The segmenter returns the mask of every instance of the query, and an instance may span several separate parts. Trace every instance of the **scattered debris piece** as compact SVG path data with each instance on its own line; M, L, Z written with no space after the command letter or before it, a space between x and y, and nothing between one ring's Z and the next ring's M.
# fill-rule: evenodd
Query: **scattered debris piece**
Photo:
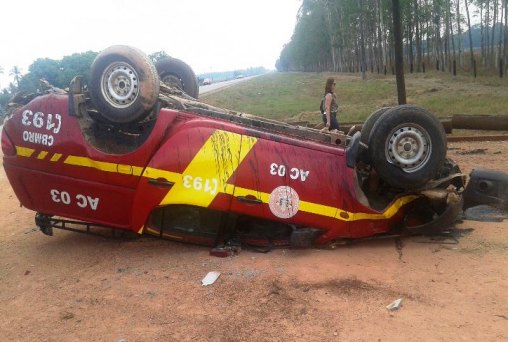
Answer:
M387 306L386 307L389 311L393 311L398 310L401 306L402 300L404 299L400 298L391 303Z
M214 271L210 271L202 280L202 286L207 286L212 284L217 280L220 275L220 272Z
M477 148L479 149L468 150L468 151L459 152L457 153L463 155L480 154L486 154L484 153L488 150L485 148Z
M31 228L31 229L24 232L24 234L29 234L31 233L40 231L41 230L37 227L35 228Z
M465 219L469 220L485 222L501 222L505 219L508 219L508 212L502 210L488 205L479 205L474 207L469 208L464 211L464 215Z
M211 256L222 257L227 257L231 256L238 255L241 250L241 246L223 246L221 247L216 247L210 250L210 254Z
M68 320L73 318L76 316L71 312L62 312L60 316L61 320Z

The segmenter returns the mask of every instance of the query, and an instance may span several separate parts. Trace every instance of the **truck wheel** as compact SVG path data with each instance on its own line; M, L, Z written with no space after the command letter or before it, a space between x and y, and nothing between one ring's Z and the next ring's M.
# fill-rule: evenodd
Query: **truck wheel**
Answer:
M156 68L162 82L168 85L182 90L190 96L197 99L199 94L199 89L196 77L191 67L181 60L173 58L166 58L156 62Z
M101 116L108 121L114 123L129 123L142 120L148 115L158 100L160 82L155 67L149 58L141 50L128 46L116 45L103 50L95 59L91 66L90 77L90 98Z
M370 114L368 118L365 121L362 127L361 134L361 140L364 144L368 145L368 142L369 136L373 126L377 122L378 118L388 110L392 108L393 107L382 107Z
M414 190L420 188L435 176L446 159L446 134L440 121L432 114L424 109L409 105L402 105L391 109L382 114L372 128L369 138L369 155L371 163L381 178L392 186L408 190Z
M370 163L368 151L369 142L369 138L372 128L382 114L383 114L392 107L383 107L370 114L368 118L365 121L362 127L361 132L359 151L358 156L358 160L368 164Z

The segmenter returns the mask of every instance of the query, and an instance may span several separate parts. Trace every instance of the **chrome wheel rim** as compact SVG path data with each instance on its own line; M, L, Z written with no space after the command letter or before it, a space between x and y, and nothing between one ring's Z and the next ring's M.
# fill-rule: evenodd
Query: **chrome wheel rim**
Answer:
M109 104L116 108L124 108L129 106L134 102L135 102L139 94L139 78L134 68L130 65L124 62L117 62L108 66L102 76L101 83L101 90L105 98Z
M385 148L386 159L391 163L398 166L404 171L409 173L418 171L425 165L431 156L431 151L432 147L430 137L427 131L418 125L403 124L397 127L390 132Z

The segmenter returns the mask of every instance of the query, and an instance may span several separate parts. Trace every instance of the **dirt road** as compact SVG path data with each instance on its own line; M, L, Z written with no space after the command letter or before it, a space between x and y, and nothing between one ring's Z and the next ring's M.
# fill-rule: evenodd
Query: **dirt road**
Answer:
M475 229L454 244L415 237L403 239L362 242L334 249L278 250L265 254L244 250L237 256L223 259L209 256L208 248L149 238L129 239L109 239L61 231L50 238L34 230L34 213L20 207L2 171L0 175L0 341L91 341L330 341L499 341L508 339L508 222L486 222L464 221L456 226L462 230ZM472 144L451 142L448 155L456 160L466 173L476 166L508 171L508 142L479 142ZM210 271L220 271L222 276L212 285L201 287L201 279ZM403 298L401 309L390 312L385 307L397 298Z

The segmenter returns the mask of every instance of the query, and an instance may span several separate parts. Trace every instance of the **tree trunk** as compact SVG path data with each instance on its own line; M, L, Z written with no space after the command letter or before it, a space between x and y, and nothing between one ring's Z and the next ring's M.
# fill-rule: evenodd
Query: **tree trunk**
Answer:
M415 23L416 45L416 63L417 65L416 70L417 72L421 72L422 58L422 45L420 33L420 16L418 4L418 0L414 0L413 2L414 6Z
M453 128L458 129L465 129L488 130L499 130L501 131L508 130L508 115L480 115L458 114L454 114L452 117L452 124Z
M508 0L504 0L504 53L503 51L504 57L504 66L505 70L507 69L508 65Z
M358 0L358 4L360 9L360 47L361 51L360 52L361 58L359 62L360 62L360 66L362 75L362 80L366 80L366 59L365 38L365 13L364 9L363 0Z
M495 44L495 26L497 18L497 11L498 5L497 0L493 0L493 17L491 34L490 49L490 57L489 64L491 67L497 65L497 58L496 58L494 53L495 49L494 50Z
M406 104L406 96L403 63L402 33L401 30L400 5L399 0L392 0L393 12L393 24L395 55L395 64L397 85L398 101L399 104Z
M329 6L329 2L325 0L324 7L326 13L325 15L327 27L328 32L330 41L330 48L332 61L332 71L336 72L337 70L335 69L336 65L335 44L335 36L332 23L332 17L331 19L332 12Z
M459 64L462 68L463 65L462 54L462 32L460 18L461 20L460 11L460 0L457 0L456 5L457 26L458 36L458 56Z
M451 71L452 59L450 48L450 44L451 45L453 46L453 55L455 55L454 43L453 42L453 35L451 21L451 13L449 1L447 1L446 5L447 7L446 12L446 16L445 21L446 19L445 28L445 56L446 66L449 72Z
M503 27L507 24L502 21L504 20L503 13L503 5L501 2L500 7L501 10L499 16L500 20L499 31L498 36L499 34L498 47L496 61L496 62L499 61L502 63L503 57L502 52L503 32Z
M472 38L471 25L469 9L468 2L467 0L464 0L467 17L468 28L469 34L470 56L471 66L471 70L475 69L474 68L474 60L473 43Z
M381 41L382 41L381 45L382 51L382 61L383 67L386 67L387 65L388 56L387 45L386 30L383 28L385 27L383 14L381 10L381 4L380 0L378 0L379 12L380 28L382 33L380 37Z

